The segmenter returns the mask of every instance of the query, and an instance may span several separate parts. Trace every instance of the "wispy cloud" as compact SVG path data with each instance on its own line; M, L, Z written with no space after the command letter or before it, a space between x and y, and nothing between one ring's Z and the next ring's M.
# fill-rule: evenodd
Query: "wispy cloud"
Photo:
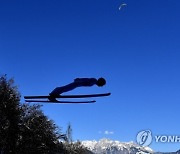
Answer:
M105 130L107 131L100 131L97 133L102 134L109 135L113 135L115 133L112 131Z
M108 130L104 131L105 136L106 135L111 135L115 133L112 131L106 131Z

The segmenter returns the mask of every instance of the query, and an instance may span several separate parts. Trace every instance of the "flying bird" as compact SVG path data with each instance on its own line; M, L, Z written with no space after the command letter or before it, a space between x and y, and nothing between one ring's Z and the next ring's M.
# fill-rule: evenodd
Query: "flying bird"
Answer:
M125 6L127 6L127 4L126 3L122 3L119 7L119 11L120 10Z

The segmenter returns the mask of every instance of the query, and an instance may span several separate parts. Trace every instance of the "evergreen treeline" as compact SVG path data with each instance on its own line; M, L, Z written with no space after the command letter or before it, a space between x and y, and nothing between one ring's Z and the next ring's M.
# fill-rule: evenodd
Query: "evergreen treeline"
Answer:
M82 146L80 142L72 143L70 138L68 139L69 134L62 134L59 129L54 122L47 117L43 112L40 105L34 105L24 104L20 103L20 94L17 88L14 84L14 79L7 79L6 75L0 76L0 154L59 154L86 154L91 153L86 148Z

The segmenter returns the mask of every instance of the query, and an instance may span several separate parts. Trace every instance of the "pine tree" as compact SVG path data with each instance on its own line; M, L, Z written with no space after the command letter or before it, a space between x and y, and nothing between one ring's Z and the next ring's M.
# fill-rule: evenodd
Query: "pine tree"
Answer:
M72 143L72 128L70 123L69 122L66 133L67 138L67 142L70 143Z
M16 86L14 86L14 80L12 79L8 80L5 74L4 76L0 77L0 154L10 154L8 153L16 154L23 154L25 153L30 154L35 153L44 154L48 154L63 153L63 146L59 140L61 136L58 128L53 121L48 119L41 110L39 105L33 105L33 106L25 104L20 104L20 94Z
M4 76L0 77L0 149L1 153L5 154L8 153L15 153L17 145L17 143L19 128L20 112L19 108L20 102L20 95L17 90L17 88L18 87L14 86L14 82L13 79L7 80L7 78L5 74Z

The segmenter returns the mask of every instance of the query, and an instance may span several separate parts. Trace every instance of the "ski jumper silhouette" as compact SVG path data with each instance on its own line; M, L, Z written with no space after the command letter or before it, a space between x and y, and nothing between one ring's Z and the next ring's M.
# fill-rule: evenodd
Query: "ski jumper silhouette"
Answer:
M98 85L96 86L101 87L105 85L106 84L106 80L105 79L101 77L101 78L98 79L94 78L77 78L73 80L75 81L67 85L59 87L57 87L49 94L50 96L49 100L52 101L58 101L54 98L65 92L71 91L72 90L78 87L90 87L94 85Z

